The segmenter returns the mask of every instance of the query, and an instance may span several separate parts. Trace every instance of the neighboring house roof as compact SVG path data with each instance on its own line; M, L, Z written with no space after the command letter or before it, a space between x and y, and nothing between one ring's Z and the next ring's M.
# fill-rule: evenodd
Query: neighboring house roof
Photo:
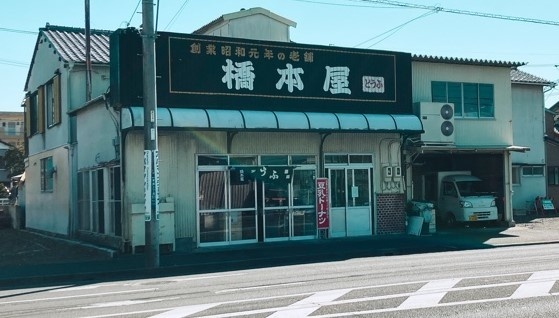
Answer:
M551 111L557 113L559 110L559 102L556 102L556 103L548 109Z
M292 27L296 27L297 23L286 18L280 16L266 9L259 7L249 9L241 9L240 11L223 15L198 29L192 32L192 34L203 34L213 27L227 22L232 20L241 18L257 14L261 14L285 24Z
M521 71L517 69L512 69L511 72L511 81L512 83L521 84L532 84L546 86L553 86L554 84L553 82L549 81L537 76Z
M27 90L28 83L32 69L34 65L36 55L39 43L47 40L52 46L53 51L60 56L61 61L65 62L82 63L86 63L85 29L51 25L47 24L44 28L40 28L36 43L34 52L25 85L25 90ZM90 41L91 64L108 64L110 60L109 39L110 31L99 30L91 29L90 34L91 43Z
M526 65L526 63L520 62L501 61L491 60L487 60L468 58L444 57L434 56L420 55L412 54L412 61L422 62L439 63L449 64L470 65L485 66L508 67L516 67Z

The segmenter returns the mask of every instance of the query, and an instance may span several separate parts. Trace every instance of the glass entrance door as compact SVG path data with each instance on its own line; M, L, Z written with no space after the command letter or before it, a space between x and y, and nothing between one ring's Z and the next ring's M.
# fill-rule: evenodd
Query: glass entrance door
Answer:
M330 182L331 196L330 200L331 204L331 211L330 237L342 237L372 235L372 224L371 217L372 213L371 192L371 169L367 168L331 168L327 170Z
M262 182L263 190L263 218L264 230L263 228L264 241L292 240L297 239L307 239L316 237L316 225L315 196L314 182L315 178L315 170L295 170L293 173L293 179L292 183L285 183L281 184L269 182Z

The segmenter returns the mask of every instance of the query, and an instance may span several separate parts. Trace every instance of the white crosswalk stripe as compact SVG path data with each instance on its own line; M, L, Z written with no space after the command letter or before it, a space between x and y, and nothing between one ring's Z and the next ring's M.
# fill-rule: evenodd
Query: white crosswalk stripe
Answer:
M491 284L482 284L488 276L448 279L420 282L408 282L403 284L425 284L415 291L402 293L379 295L368 297L342 297L354 291L375 288L388 288L392 285L372 286L365 286L354 288L323 291L298 295L307 297L284 307L254 309L249 311L222 313L203 317L214 317L218 318L269 314L268 318L299 317L344 317L354 315L363 315L387 312L393 312L410 310L422 308L443 307L503 301L513 299L559 295L559 292L551 292L559 278L559 270L533 272L528 279L520 281L508 281ZM506 287L508 286L518 286L512 295L498 298L476 299L458 299L452 302L440 302L449 293L480 289ZM320 307L346 305L352 303L364 303L381 300L397 299L407 297L400 304L393 307L373 309L364 311L332 313L322 315L315 313ZM213 303L178 307L152 317L187 317L227 303ZM474 280L479 279L480 285L457 286L463 279ZM247 302L248 300L229 301L229 303ZM278 295L267 298L269 300L278 298ZM284 295L279 297L289 297L295 295ZM392 286L401 286L403 282ZM520 273L507 275L511 277Z
M153 318L179 318L186 317L193 314L209 309L218 305L218 302L213 304L206 304L196 305L181 307L168 311L162 313L151 317Z
M514 292L511 298L515 299L533 297L543 296L547 296L554 285L555 284L555 280L559 279L559 271L558 270L554 271L546 271L533 273L528 279L526 283L520 285L518 289Z
M398 308L400 309L423 308L431 307L437 305L440 301L446 294L448 290L455 286L461 279L448 279L446 280L439 280L430 282L425 285L421 288L415 293L404 301Z
M321 292L315 294L302 300L295 303L289 306L284 310L279 311L269 316L269 318L287 318L306 317L321 307L325 302L329 302L339 298L344 295L352 289L346 289L344 290L337 290Z

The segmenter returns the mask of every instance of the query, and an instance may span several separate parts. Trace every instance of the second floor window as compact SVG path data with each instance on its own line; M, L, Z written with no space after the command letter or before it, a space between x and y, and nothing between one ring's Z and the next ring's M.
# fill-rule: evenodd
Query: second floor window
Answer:
M51 127L59 123L60 123L60 84L60 75L56 75L51 81L44 85L44 105L46 112L47 127Z
M494 88L493 84L469 83L433 81L431 86L432 102L454 103L455 116L466 118L495 118Z
M25 118L27 122L26 129L26 134L28 137L34 134L39 132L40 115L39 112L38 92L28 95L26 99Z
M37 133L41 134L45 132L45 127L51 127L61 123L60 74L57 74L48 82L44 85L42 85L34 92L27 95L25 113L26 126L26 135L29 137Z

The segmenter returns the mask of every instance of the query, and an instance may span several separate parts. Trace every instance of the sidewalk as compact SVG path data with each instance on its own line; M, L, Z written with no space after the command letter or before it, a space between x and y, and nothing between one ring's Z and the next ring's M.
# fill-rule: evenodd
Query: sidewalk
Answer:
M490 248L517 245L559 243L559 216L533 219L517 220L517 226L509 228L498 228L471 227L440 231L436 233L418 236L406 235L390 235L360 238L317 240L244 245L210 248L201 248L188 253L179 252L161 255L159 269L146 269L146 256L142 254L136 255L119 255L108 249L101 249L90 245L43 235L23 230L0 229L0 288L8 288L13 286L47 284L56 282L109 280L129 278L161 277L170 275L206 273L254 268L343 260L352 258L437 252L459 250Z

